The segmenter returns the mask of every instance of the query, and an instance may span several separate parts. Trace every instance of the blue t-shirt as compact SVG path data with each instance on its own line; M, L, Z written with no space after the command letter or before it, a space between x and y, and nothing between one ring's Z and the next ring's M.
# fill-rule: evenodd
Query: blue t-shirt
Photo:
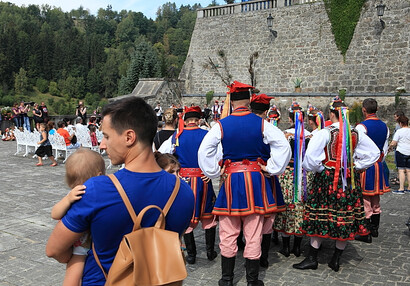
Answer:
M106 176L98 176L90 179L84 184L87 188L81 200L73 204L62 220L63 224L72 231L78 233L90 230L97 254L106 272L109 270L123 236L132 231L133 223L125 206L119 194L111 180ZM164 171L153 173L135 173L124 168L115 173L125 191L137 215L146 205L156 205L163 209L171 194L176 182L175 176ZM166 217L166 229L177 232L182 235L189 224L194 210L194 199L193 192L187 184L181 180L181 185L177 196ZM104 285L105 281L102 271L96 263L91 250L89 251L83 274L83 285ZM143 216L142 227L153 226L159 214L158 210L150 210Z

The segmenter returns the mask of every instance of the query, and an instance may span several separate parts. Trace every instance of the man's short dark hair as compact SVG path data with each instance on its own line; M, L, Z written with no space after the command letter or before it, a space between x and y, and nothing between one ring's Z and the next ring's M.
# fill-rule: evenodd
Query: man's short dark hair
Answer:
M150 105L146 103L143 99L133 96L115 101L105 106L102 112L103 117L110 115L111 119L111 127L116 130L118 134L119 134L128 129L134 130L138 137L138 140L150 146L152 145L154 137L157 131L157 124L158 120L154 111Z
M378 106L377 101L375 99L371 98L368 98L364 100L362 106L366 111L366 112L370 114L375 113L377 112Z

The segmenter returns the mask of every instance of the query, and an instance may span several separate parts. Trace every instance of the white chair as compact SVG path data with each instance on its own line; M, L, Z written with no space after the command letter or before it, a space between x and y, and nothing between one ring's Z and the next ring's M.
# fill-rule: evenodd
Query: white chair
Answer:
M55 134L49 136L49 139L52 146L52 148L55 153L55 158L58 158L61 153L63 153L65 158L63 162L64 164L68 157L68 156L75 152L78 149L67 149L67 148L64 137L57 133L53 133Z
M27 140L26 143L26 153L22 156L28 156L29 153L35 153L36 150L39 146L39 144L37 144L40 140L40 134L36 129L34 132L30 132L26 130L24 132ZM36 157L35 155L34 157Z
M92 149L93 148L90 135L88 129L86 130L76 131L77 142L83 147Z
M96 135L98 143L102 143L101 142L103 138L103 134L102 131L101 131L97 129L96 131Z
M18 153L23 151L26 152L26 138L24 133L17 129L16 130L15 128L14 133L16 139L17 147L16 153L13 155L17 155Z

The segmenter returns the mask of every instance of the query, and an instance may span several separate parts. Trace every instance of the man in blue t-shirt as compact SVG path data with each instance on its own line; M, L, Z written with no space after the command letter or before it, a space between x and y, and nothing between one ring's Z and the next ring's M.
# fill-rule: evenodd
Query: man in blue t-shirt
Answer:
M121 183L137 214L147 205L156 205L163 208L171 195L176 181L175 176L164 171L157 164L151 148L157 127L157 119L154 111L145 101L139 98L132 97L113 102L105 107L102 114L103 118L102 128L104 137L99 148L105 150L113 165L125 164L125 168L116 172L115 175ZM65 264L72 257L72 244L79 239L84 231L90 230L94 246L104 270L108 272L113 261L119 245L123 236L132 231L133 223L123 202L112 181L106 176L100 176L89 179L85 184L85 193L81 200L73 204L71 208L63 218L55 227L46 246L46 254ZM181 181L180 189L176 198L166 217L166 229L177 232L182 235L189 224L194 210L194 197L192 191L186 183ZM89 251L83 274L82 285L105 285L104 275L98 266L91 251ZM144 216L142 227L152 226L157 219L159 213L155 210L151 210Z

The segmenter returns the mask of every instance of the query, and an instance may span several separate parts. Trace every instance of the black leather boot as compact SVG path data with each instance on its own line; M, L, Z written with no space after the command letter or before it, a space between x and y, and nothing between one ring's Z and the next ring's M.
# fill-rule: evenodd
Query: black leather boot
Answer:
M243 251L245 247L245 242L243 240L243 231L241 231L237 238L237 243L238 249L239 251Z
M246 269L246 273L247 285L250 286L264 286L264 285L263 281L259 280L258 281L259 269L259 260L254 260L246 259L246 264L245 262Z
M282 244L282 249L281 249L278 251L286 257L289 257L290 255L290 237L282 237L282 241L283 245Z
M214 249L216 232L216 227L213 227L213 228L205 230L205 236L206 246L207 256L208 260L212 261L213 260L217 257L217 253Z
M380 214L376 214L371 216L371 227L370 229L372 237L378 237L379 233L378 232L380 221Z
M292 252L296 257L299 257L301 255L301 251L300 248L301 242L303 237L301 236L294 236L294 242Z
M268 257L270 247L271 235L272 234L264 234L262 237L261 249L262 251L260 259L260 266L266 268L269 266Z
M272 241L275 245L279 245L278 231L277 233L277 231L273 231Z
M317 249L312 246L310 246L309 253L307 257L300 263L296 264L293 265L293 268L304 270L307 269L314 269L314 270L318 268L318 261L317 259L318 249Z
M222 277L217 284L220 286L233 286L234 269L235 265L235 256L231 258L228 258L221 255L221 259Z
M187 251L188 256L187 254L186 260L188 264L194 264L196 261L196 254L197 254L196 250L196 246L194 236L192 231L191 233L185 234L184 235L184 239Z
M372 235L370 234L362 236L358 235L355 236L355 240L367 243L372 243ZM365 219L365 224L364 224L366 228L370 231L372 227L371 224L370 219Z
M336 272L338 272L340 266L339 263L340 257L343 251L335 247L335 250L330 262L328 264L329 267Z

